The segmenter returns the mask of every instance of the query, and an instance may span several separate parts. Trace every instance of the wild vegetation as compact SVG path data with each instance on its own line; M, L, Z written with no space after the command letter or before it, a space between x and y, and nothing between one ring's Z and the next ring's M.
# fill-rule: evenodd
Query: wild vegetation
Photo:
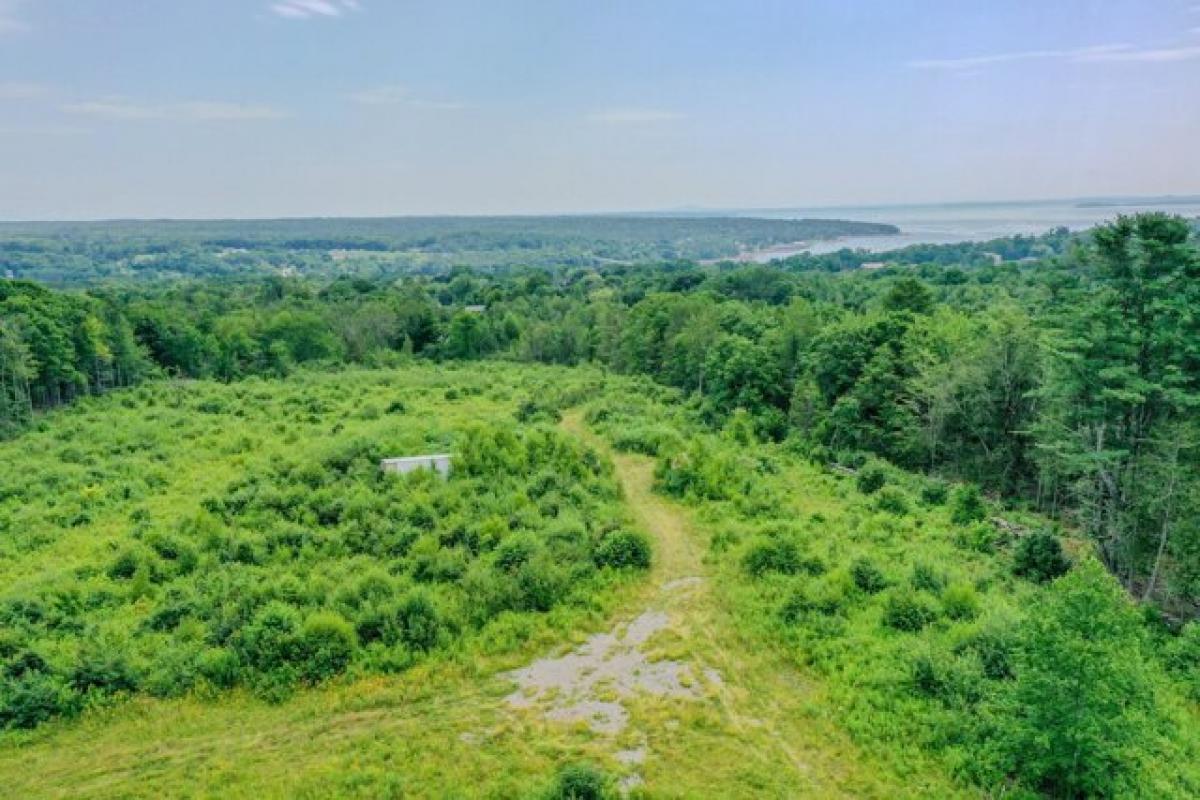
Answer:
M791 444L756 444L749 418L736 414L719 434L659 405L620 399L595 403L588 418L623 450L655 454L657 489L695 508L707 531L708 551L726 599L748 636L783 646L798 665L821 676L830 713L866 750L897 771L918 770L931 759L966 785L1017 796L1090 797L1189 797L1200 791L1195 653L1196 622L1177 637L1158 618L1148 618L1082 541L1063 540L1044 517L999 508L965 483L953 486L869 460L853 471L813 463Z
M192 384L146 388L81 404L54 424L6 445L0 518L6 587L0 601L2 680L0 684L0 726L23 728L121 694L143 692L162 697L243 686L272 699L352 670L359 674L401 671L430 653L479 639L500 641L563 604L586 607L625 571L647 568L651 554L644 535L628 527L608 465L578 443L531 417L513 429L514 387L420 371L401 374L337 373L288 383ZM456 451L453 475L444 482L426 470L399 477L380 472L381 456L432 451ZM463 402L472 410L459 416L452 409Z
M670 718L691 720L664 762L645 766L646 792L701 791L687 766L707 746L713 775L747 783L725 738L796 763L780 740L802 740L816 762L870 764L874 783L852 770L815 789L775 763L761 792L1179 798L1200 794L1200 525L1200 461L1194 447L1200 398L1200 254L1188 222L1143 214L1074 238L1060 231L991 256L998 244L911 251L883 270L857 271L843 255L758 266L686 263L469 270L383 279L195 281L57 292L27 281L0 282L0 500L0 719L14 748L49 760L56 742L81 730L102 740L136 728L123 698L292 724L304 703L359 703L374 690L402 709L409 675L459 675L445 697L462 697L468 684L502 686L501 668L586 628L649 590L641 577L662 555L661 523L704 547L697 568L713 586L703 603L705 636L662 645L668 653L738 649L782 654L773 666L725 655L732 688ZM611 793L622 765L594 734L543 732L581 763L553 776L548 752L529 752L502 704L471 694L497 727L487 757L504 764L491 788L501 797L522 791ZM733 700L739 677L774 696L796 714L755 738ZM382 476L380 456L448 450L457 454L451 478ZM431 767L414 779L424 792L450 791L431 740L409 732ZM469 738L480 734L426 695L428 719ZM628 491L650 458L658 500ZM651 703L639 731L666 711ZM825 730L828 752L804 737Z
M968 268L923 265L838 275L765 267L675 265L484 274L467 270L390 282L344 279L324 285L277 279L260 284L192 283L149 291L113 287L85 296L54 294L27 282L7 282L0 290L0 424L12 429L37 408L154 372L231 381L248 375L285 375L297 365L349 361L378 365L409 354L439 360L501 356L559 364L597 363L620 372L643 374L697 396L709 424L720 424L737 409L748 413L760 438L801 440L817 460L847 461L868 452L900 466L962 479L1080 526L1101 545L1102 559L1127 587L1181 619L1193 614L1200 591L1200 529L1195 526L1199 462L1193 441L1200 376L1196 354L1197 251L1186 221L1151 213L1100 229L1082 246L1045 260Z

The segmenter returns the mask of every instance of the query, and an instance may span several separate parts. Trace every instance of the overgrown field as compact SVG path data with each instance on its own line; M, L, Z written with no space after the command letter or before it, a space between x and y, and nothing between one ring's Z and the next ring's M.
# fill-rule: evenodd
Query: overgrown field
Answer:
M932 767L951 775L961 786L1006 796L1186 798L1200 795L1200 626L1193 622L1180 633L1169 631L1152 611L1143 614L1095 558L1089 545L1066 538L1043 519L996 506L970 485L951 485L867 459L854 470L814 463L790 446L755 443L750 419L736 413L721 434L706 433L681 406L626 399L600 401L589 408L588 419L621 449L657 457L656 489L693 507L708 541L708 559L719 578L722 595L749 639L786 648L792 660L824 686L827 714L869 753L900 774L916 776Z
M1092 545L1029 511L1014 511L974 487L907 472L868 456L837 464L796 438L764 443L743 411L715 430L699 402L647 381L575 369L479 362L295 374L288 379L145 384L51 413L0 449L0 782L22 796L372 797L387 796L585 797L612 795L616 777L638 772L642 796L999 797L1193 797L1200 792L1200 627L1167 628L1158 614L1144 613L1092 556ZM668 608L672 625L647 644L646 656L717 669L689 702L647 696L628 700L630 728L612 736L508 706L509 670L612 629L649 608ZM380 456L446 451L456 454L452 477L380 475ZM681 580L699 594L664 597ZM649 753L635 769L621 758L628 752Z
M285 382L159 384L87 402L43 419L38 429L4 445L0 463L0 728L29 728L120 696L141 693L164 697L242 687L273 700L349 671L359 674L402 672L432 652L472 647L502 650L528 637L559 609L591 611L628 571L649 566L646 537L628 528L609 464L546 423L554 421L529 399L585 385L589 374L479 366L470 370L422 368L309 375ZM383 475L377 466L381 456L455 452L454 471L446 482L425 471L406 476Z

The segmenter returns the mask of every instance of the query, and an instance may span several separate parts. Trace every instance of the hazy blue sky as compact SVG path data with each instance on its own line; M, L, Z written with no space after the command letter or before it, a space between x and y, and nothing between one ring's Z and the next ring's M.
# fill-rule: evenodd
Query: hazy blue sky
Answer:
M686 0L0 0L0 218L80 218L130 216L237 216L576 211L705 206L790 206L1148 193L1200 193L1200 0L793 0L777 2Z

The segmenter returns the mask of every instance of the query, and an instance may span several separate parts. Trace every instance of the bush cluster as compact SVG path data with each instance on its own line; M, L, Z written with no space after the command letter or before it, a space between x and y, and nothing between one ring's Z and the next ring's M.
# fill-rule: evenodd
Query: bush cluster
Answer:
M203 501L203 510L168 526L143 517L120 550L81 570L83 578L0 599L0 727L28 727L108 698L142 691L164 696L244 685L270 700L284 697L296 687L318 684L352 670L391 671L476 632L501 615L546 613L571 597L600 590L606 570L645 570L652 560L649 539L627 528L609 465L574 439L550 428L474 425L458 432L453 473L446 481L427 471L399 477L381 473L377 461L388 452L376 441L350 437L246 473Z
M1014 571L1017 575L1038 582L1047 582L1064 574L1071 566L1063 551L1059 539L1050 532L1039 530L1023 537L1019 540L1013 554L1014 558Z

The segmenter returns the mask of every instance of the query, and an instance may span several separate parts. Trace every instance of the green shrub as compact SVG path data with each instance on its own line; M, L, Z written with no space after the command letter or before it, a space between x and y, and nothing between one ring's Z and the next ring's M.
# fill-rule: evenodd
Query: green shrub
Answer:
M32 728L45 721L58 716L70 716L82 709L82 697L60 676L45 672L37 671L27 673L15 678L0 679L0 728Z
M1044 583L1057 578L1068 571L1070 564L1063 552L1059 538L1046 531L1037 531L1019 539L1014 552L1014 571L1017 575L1039 583Z
M129 548L122 551L109 566L105 573L114 580L131 580L141 565L144 558L144 553L138 549Z
M599 769L589 764L571 764L560 769L556 777L544 796L546 800L608 800L617 796L612 779Z
M621 452L632 452L650 456L659 456L678 451L682 446L682 440L678 433L666 426L639 426L617 430L612 437L613 447Z
M539 399L527 398L519 404L515 416L518 421L524 423L543 422L552 424L561 421L561 414L557 405L554 401L544 398Z
M498 569L507 572L512 572L529 561L540 549L538 542L530 536L524 535L516 535L505 539L496 549L493 562Z
M910 667L910 675L914 688L920 693L931 696L937 696L943 688L942 666L938 659L931 653L927 651L916 654Z
M4 628L0 628L0 662L6 661L16 656L23 650L24 638L14 630ZM0 619L4 619L1 611L0 613Z
M965 484L956 488L951 499L951 516L954 523L960 525L967 525L987 519L987 507L978 486L971 484Z
M454 583L465 573L469 556L463 547L442 547L433 537L426 537L413 548L412 559L412 575L415 580L422 583Z
M859 470L856 477L856 484L859 491L868 495L873 494L883 488L887 482L887 474L883 467L876 464L869 464Z
M358 643L356 632L349 622L334 612L324 611L308 616L299 632L298 653L302 663L301 677L312 683L321 682L344 671L350 662Z
M365 646L375 642L384 642L388 644L394 644L399 638L397 624L393 610L383 605L372 602L363 605L354 616L354 627L359 642Z
M747 482L746 465L728 450L713 448L701 441L693 441L686 451L669 454L659 460L655 470L655 487L672 496L684 498L689 497L710 500L725 500L745 493Z
M144 690L154 696L164 698L180 696L191 690L195 686L199 676L197 665L197 652L193 645L180 642L174 646L158 652L142 682Z
M992 621L981 626L955 648L957 654L973 653L978 659L984 676L991 680L1006 680L1013 677L1015 653L1018 645L1016 633L1010 625L996 621Z
M744 568L752 575L758 577L771 571L789 575L798 573L801 568L801 558L797 545L790 539L779 537L761 537L750 544L742 560Z
M919 562L913 565L909 583L916 589L936 593L940 593L946 584L946 577L933 566L925 562Z
M240 666L237 655L229 649L220 647L213 647L202 650L198 655L196 661L196 667L199 674L209 682L212 686L223 689L232 688L237 682L240 671Z
M396 618L401 640L411 649L417 651L429 651L437 645L442 629L441 618L435 606L423 592L412 592L399 603L396 612Z
M808 553L800 555L799 565L799 569L802 573L813 576L819 576L823 575L828 571L828 567L825 561L818 556Z
M967 707L979 700L983 693L978 668L969 661L940 650L928 650L919 653L914 657L910 666L910 676L914 689L921 694L938 700L948 706Z
M602 539L596 549L594 558L598 566L620 569L624 568L649 569L651 562L651 546L647 537L639 532L620 530L609 533Z
M825 445L819 444L814 444L808 450L808 458L809 462L818 467L827 467L834 463L835 455L833 451Z
M954 540L959 547L979 553L989 554L995 551L997 543L997 533L995 527L987 522L977 522L968 526L959 528L955 531Z
M279 601L273 601L258 610L249 624L241 630L239 638L239 654L244 662L258 672L269 673L283 670L298 660L298 645L297 636L301 623L300 615L295 607Z
M940 506L946 502L948 495L948 489L945 483L939 480L931 479L924 483L921 489L921 498L924 503L930 506Z
M850 573L855 587L868 594L875 594L886 588L888 584L886 576L869 558L863 556L858 558L851 564Z
M136 691L139 684L139 676L129 660L128 642L111 639L101 639L88 642L81 649L75 666L71 674L71 686L80 693L95 691L107 693Z
M520 609L528 611L546 612L555 606L568 591L567 577L562 570L546 557L539 557L523 565L515 574L520 595Z
M914 632L922 629L937 619L938 615L936 606L924 593L910 592L901 590L890 593L884 605L883 621L886 626L901 631Z
M948 618L958 620L972 620L979 614L980 601L974 586L965 582L957 582L948 586L942 593L941 598L942 610Z
M904 493L897 489L890 487L886 487L879 491L876 500L876 506L879 510L899 516L907 515L910 509L908 500Z
M807 583L794 591L782 605L780 609L780 616L785 623L794 624L802 619L805 614L812 612L828 617L841 615L850 604L843 584L833 579Z
M168 588L162 599L146 619L144 624L148 629L163 632L168 632L176 629L184 620L197 614L199 610L196 601L188 592L181 588L175 586Z
M1164 660L1168 670L1182 682L1186 692L1192 700L1200 702L1200 622L1193 620L1185 625L1176 637L1168 642L1164 649Z

